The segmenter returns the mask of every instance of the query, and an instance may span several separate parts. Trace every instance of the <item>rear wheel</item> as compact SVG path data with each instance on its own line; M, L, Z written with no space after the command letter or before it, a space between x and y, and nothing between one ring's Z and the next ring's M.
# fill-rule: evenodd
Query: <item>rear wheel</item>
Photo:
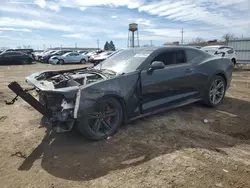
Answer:
M230 61L232 61L234 68L236 65L236 59L234 58Z
M22 62L22 64L28 64L28 60L27 59L23 59Z
M109 136L113 135L118 129L121 124L123 116L123 110L121 105L117 99L108 97L107 98L105 97L97 102L90 108L87 110L82 118L78 120L77 125L78 130L86 137L89 139L94 140L99 140L107 138Z
M226 87L226 83L223 77L218 75L211 80L207 89L205 92L204 102L209 106L214 107L219 105L222 101L225 95Z
M80 62L81 64L85 64L86 62L86 60L85 59L81 59Z
M62 59L61 58L58 62L58 64L64 65L62 64L64 64L64 60Z

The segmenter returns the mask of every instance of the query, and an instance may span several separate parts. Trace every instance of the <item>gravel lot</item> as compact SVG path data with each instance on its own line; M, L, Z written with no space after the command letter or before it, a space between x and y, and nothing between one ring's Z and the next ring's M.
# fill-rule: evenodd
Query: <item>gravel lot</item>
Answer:
M190 187L194 188L219 187L229 187L250 188L250 122L249 118L250 106L250 69L243 67L234 70L231 86L222 105L217 108L208 108L200 104L194 104L142 119L135 121L128 125L123 126L115 136L108 140L96 142L90 142L75 133L55 134L48 134L45 128L38 128L41 115L20 99L14 105L8 106L4 105L4 100L10 99L14 96L7 87L8 82L15 80L22 84L25 76L37 71L48 69L80 68L84 65L73 65L55 66L40 64L21 66L0 66L0 73L0 162L0 187L50 188L87 187L130 187L142 188L149 187ZM208 123L204 123L204 119L208 119Z

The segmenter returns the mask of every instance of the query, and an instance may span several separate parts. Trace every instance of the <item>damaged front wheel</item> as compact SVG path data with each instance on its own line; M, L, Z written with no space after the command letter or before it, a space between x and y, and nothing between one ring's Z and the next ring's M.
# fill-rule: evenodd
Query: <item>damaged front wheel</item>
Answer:
M120 103L117 99L108 97L100 100L94 104L91 108L87 110L82 118L78 120L77 125L78 129L83 135L89 139L94 140L99 140L107 138L107 137L112 135L117 131L119 127L122 122L123 115L123 111L122 107Z

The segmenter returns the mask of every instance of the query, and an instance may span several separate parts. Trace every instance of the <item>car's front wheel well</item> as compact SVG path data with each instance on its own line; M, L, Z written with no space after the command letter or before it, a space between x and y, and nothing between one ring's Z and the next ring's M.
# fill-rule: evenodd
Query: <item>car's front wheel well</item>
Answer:
M226 74L221 73L217 73L219 74L216 74L216 76L221 76L224 80L227 88L227 79L225 75Z
M236 60L237 59L233 58L231 60L234 64L235 65L236 64Z

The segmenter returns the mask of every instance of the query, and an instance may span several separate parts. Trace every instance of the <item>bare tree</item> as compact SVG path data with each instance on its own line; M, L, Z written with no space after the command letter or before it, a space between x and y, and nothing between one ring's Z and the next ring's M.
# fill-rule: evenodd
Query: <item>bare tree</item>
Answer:
M20 46L15 47L18 49L19 49L23 48Z
M23 49L27 49L31 48L31 45L23 45Z
M191 43L193 44L197 44L204 43L206 41L204 39L200 37L197 37L193 39Z
M224 34L222 38L227 42L230 40L235 38L234 34L229 33L225 33L227 34Z

